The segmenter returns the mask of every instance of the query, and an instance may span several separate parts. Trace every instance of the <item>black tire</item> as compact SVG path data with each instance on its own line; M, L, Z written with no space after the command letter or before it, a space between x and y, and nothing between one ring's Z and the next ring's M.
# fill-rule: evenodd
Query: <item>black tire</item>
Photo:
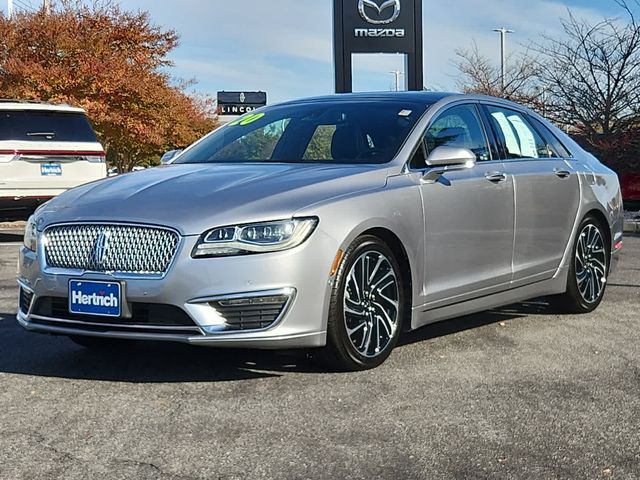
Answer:
M130 345L134 342L124 339L123 340L110 338L76 335L69 335L68 338L76 344L90 350L103 351L113 350L114 351Z
M331 295L327 331L327 346L313 353L313 357L326 367L338 371L358 371L377 367L386 360L397 343L401 330L406 307L405 279L393 252L385 243L375 236L367 235L356 239L345 251L335 277ZM368 313L356 316L345 312L345 294L353 289L353 283L347 285L354 264L359 261L367 262L371 259L379 259L383 257L388 261L383 263L380 271L376 272L372 282L368 282L366 289L371 291L372 296L364 300L365 291L362 292L362 302L370 302L370 307L358 306L366 312L365 308L370 309L369 320L362 320ZM362 329L362 347L367 351L370 342L384 342L384 347L371 355L364 354L356 348L347 331L347 323L355 320L364 325ZM396 282L396 287L386 286L376 299L374 293L376 281L379 276L388 275L392 269ZM385 322L379 309L386 308L387 319L391 319L394 308L390 300L395 300L393 292L397 292L397 304L395 322ZM385 284L388 280L382 280L380 284ZM365 339L369 334L369 344ZM359 335L352 330L352 335ZM371 264L366 262L367 267Z
M585 217L578 228L572 250L572 254L565 293L550 298L551 306L561 313L572 313L577 314L593 312L601 302L605 292L610 264L610 246L605 226L596 218L590 215ZM588 254L587 265L591 262L596 265L597 270L590 266L583 266L578 258L578 251L582 252L581 237L594 229L598 231L601 240L602 254L598 253L596 262L596 254ZM590 271L594 274L593 282L598 280L595 276L601 277L601 270L604 270L604 281L600 287L595 284L593 292L588 289L586 294L582 292L579 279L583 272ZM604 269L599 264L604 262Z

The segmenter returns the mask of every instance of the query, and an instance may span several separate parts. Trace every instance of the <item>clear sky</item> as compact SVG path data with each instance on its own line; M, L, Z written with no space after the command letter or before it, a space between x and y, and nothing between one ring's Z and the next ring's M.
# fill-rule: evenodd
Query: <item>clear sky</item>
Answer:
M149 11L154 22L162 26L175 29L181 35L181 46L170 55L176 66L170 72L178 78L198 80L196 90L214 95L217 90L266 90L271 103L299 97L333 92L332 35L332 0L120 0L125 9ZM622 14L613 0L424 0L425 81L428 87L440 90L454 90L456 86L454 61L456 48L470 48L475 40L483 54L499 62L499 36L491 30L503 25L517 32L510 35L508 48L513 52L519 50L542 34L557 35L561 31L560 19L567 16L567 9L571 8L575 14L593 20ZM403 70L403 60L398 56L361 55L356 57L354 63L355 90L389 90L395 82L391 70ZM37 5L40 0L13 0L19 5ZM6 0L0 0L1 9L6 9Z

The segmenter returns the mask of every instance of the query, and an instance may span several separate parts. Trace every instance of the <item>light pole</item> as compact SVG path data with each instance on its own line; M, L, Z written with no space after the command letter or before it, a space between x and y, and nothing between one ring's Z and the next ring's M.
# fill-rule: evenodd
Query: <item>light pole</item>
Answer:
M400 80L402 73L400 70L397 70L389 72L395 76L395 90L396 92L400 91L401 80Z
M13 15L13 0L8 0L7 11L7 15L9 20L11 20Z
M46 15L50 15L51 11L51 0L43 0L43 4L44 10Z
M501 89L503 94L504 94L506 83L506 35L510 33L514 33L514 31L503 27L498 29L495 29L492 31L500 33L501 39Z

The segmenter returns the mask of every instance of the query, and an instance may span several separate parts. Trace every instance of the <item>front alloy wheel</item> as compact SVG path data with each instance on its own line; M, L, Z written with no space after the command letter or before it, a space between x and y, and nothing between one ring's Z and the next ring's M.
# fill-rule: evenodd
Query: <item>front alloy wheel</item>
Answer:
M345 251L335 278L331 298L327 331L327 346L316 354L316 358L334 369L346 371L365 370L382 364L397 343L402 325L405 298L404 281L399 265L391 249L377 237L368 235L360 237Z
M382 353L393 339L398 325L399 301L399 288L396 274L388 258L382 253L376 250L367 250L358 257L352 266L347 277L343 298L343 313L346 331L353 348L364 357L372 358Z

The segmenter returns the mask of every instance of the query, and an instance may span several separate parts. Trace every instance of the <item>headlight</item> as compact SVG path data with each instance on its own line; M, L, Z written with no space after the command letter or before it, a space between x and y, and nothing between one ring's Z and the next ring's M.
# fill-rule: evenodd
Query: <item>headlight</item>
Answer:
M26 248L34 252L36 251L36 242L37 236L36 225L33 215L28 220L26 227L25 232L23 243Z
M280 251L292 248L304 242L313 231L318 222L318 218L305 218L223 227L216 228L203 233L192 253L192 257L210 257L240 255Z

